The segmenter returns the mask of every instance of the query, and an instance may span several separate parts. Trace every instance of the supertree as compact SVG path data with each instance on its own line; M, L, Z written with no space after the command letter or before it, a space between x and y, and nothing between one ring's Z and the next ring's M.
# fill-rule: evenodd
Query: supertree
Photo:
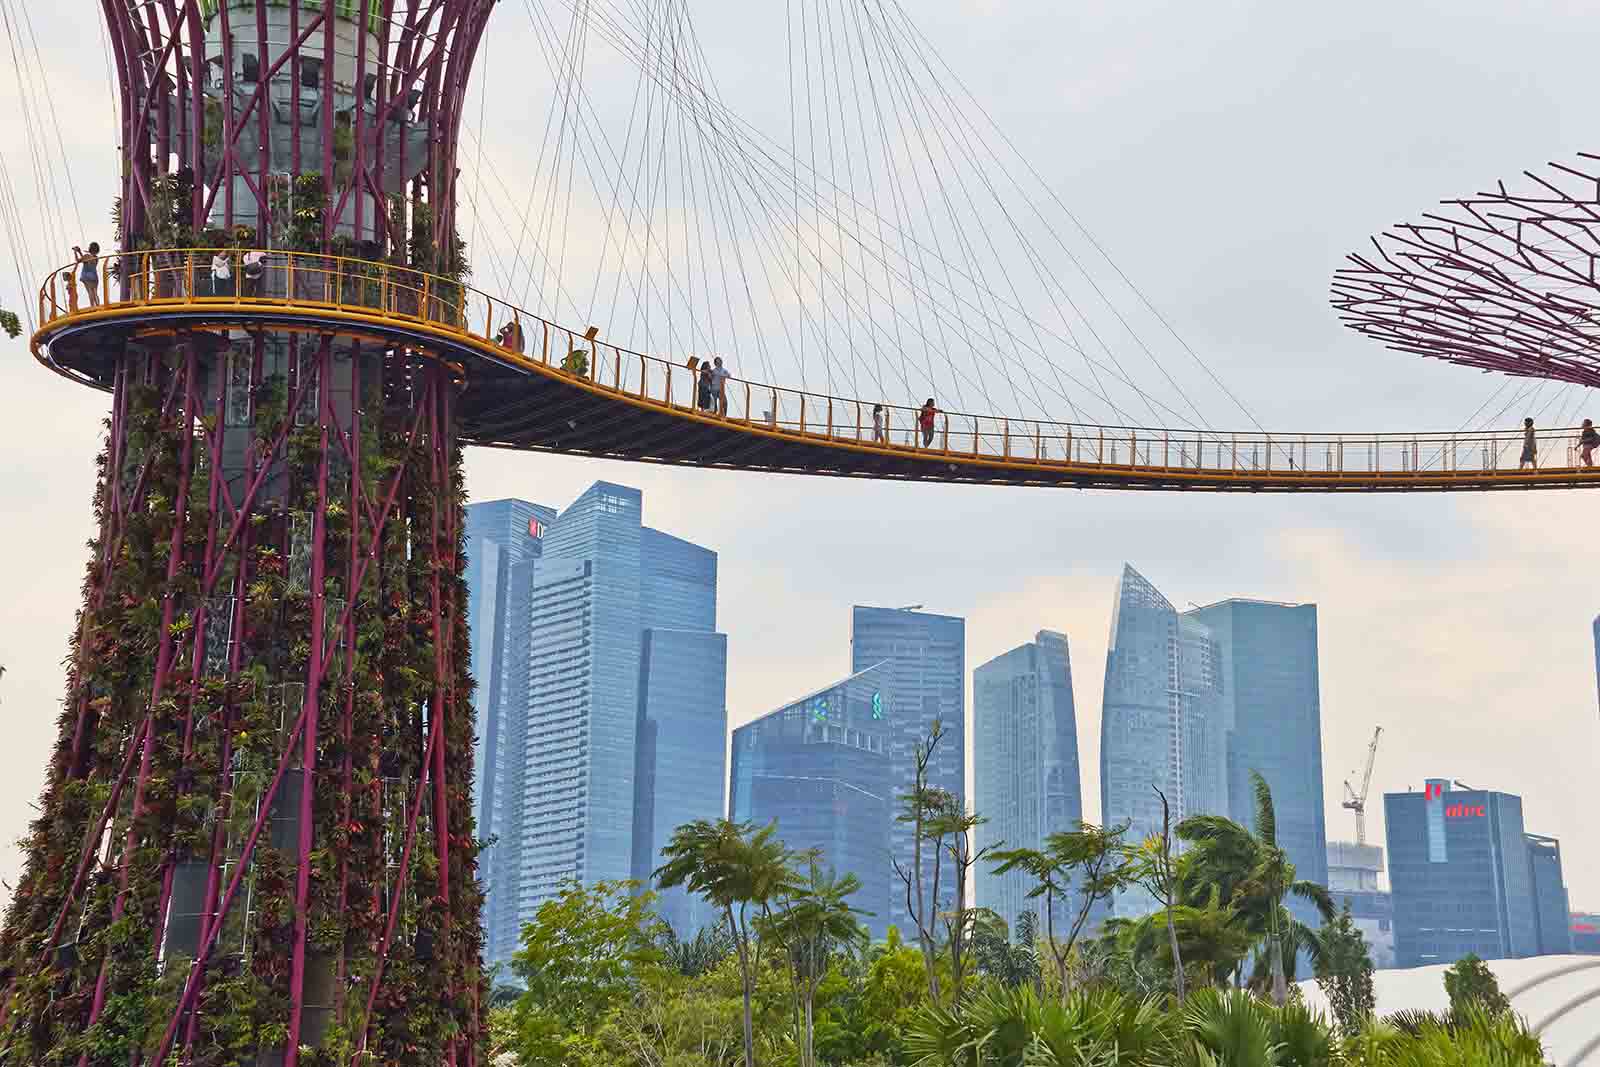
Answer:
M1552 379L1593 387L1600 384L1600 274L1600 156L1580 152L1577 164L1551 162L1544 169L1524 171L1520 188L1499 181L1491 190L1445 201L1418 222L1397 224L1371 240L1369 249L1352 254L1333 280L1332 302L1348 326L1395 349L1516 376Z
M473 732L461 553L462 477L455 413L464 371L430 340L336 306L307 311L217 298L294 296L382 285L386 300L448 304L467 269L455 226L456 139L465 85L493 0L102 0L119 78L122 170L116 250L75 263L65 289L84 313L50 338L48 363L110 395L90 552L55 748L0 942L0 1062L22 1064L474 1064L481 1054L483 978L471 802Z

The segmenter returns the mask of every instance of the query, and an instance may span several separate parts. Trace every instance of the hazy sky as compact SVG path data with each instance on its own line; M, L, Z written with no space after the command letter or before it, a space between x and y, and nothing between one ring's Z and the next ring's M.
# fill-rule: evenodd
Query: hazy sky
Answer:
M1373 793L1444 776L1523 795L1527 828L1562 839L1573 906L1600 908L1600 855L1584 798L1600 744L1591 620L1600 609L1594 574L1600 499L1588 493L1388 497L1219 497L874 484L674 470L481 451L467 458L473 499L515 496L562 507L598 477L642 487L647 523L719 550L721 627L730 635L729 704L738 724L847 671L850 604L913 605L968 618L968 670L1048 627L1070 639L1087 813L1098 818L1098 716L1113 589L1122 562L1132 562L1180 607L1240 596L1318 604L1329 837L1353 835L1339 792L1377 723L1385 727ZM1382 350L1339 327L1326 302L1329 273L1372 231L1531 166L1593 148L1592 43L1600 18L1580 3L1369 0L1319 8L1266 2L967 3L919 0L919 22L1001 127L1209 365L1269 429L1450 429L1463 424L1500 383L1475 373ZM0 842L23 832L49 750L90 522L92 461L106 401L37 369L22 342L0 342L0 498L13 502L1 531L0 708ZM30 6L90 238L108 242L115 136L93 4ZM548 92L536 73L528 10L500 4L481 80L490 166L515 188L539 150ZM708 0L693 7L725 100L783 137L784 48L778 7ZM38 211L11 72L0 73L0 145L19 197ZM28 280L68 256L32 234ZM19 306L17 271L0 262L0 305ZM486 216L477 247L512 243ZM19 853L1 847L0 877L15 877ZM1374 802L1368 833L1382 840L1382 802Z

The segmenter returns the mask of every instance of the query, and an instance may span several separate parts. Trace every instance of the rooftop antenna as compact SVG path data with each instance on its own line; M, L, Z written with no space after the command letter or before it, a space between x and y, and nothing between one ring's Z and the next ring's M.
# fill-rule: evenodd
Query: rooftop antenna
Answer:
M1359 794L1353 789L1348 778L1344 782L1346 797L1341 806L1355 813L1357 845L1365 845L1365 808L1370 785L1378 742L1383 728L1379 725L1375 730L1368 749L1365 767Z

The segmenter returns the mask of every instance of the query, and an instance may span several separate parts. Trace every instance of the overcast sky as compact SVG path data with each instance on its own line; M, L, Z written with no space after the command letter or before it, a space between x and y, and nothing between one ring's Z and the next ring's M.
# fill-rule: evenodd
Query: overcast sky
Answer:
M1237 596L1318 604L1328 837L1353 836L1339 784L1360 763L1374 724L1386 728L1372 790L1401 790L1438 775L1523 795L1527 828L1562 839L1573 907L1600 908L1600 856L1585 801L1600 744L1591 620L1600 609L1594 574L1600 498L1588 493L1381 497L1218 497L873 484L690 471L477 451L467 458L473 500L517 496L562 508L595 478L642 487L647 523L720 552L720 623L729 636L729 705L736 725L847 672L851 604L913 605L968 618L968 671L1047 627L1067 633L1071 646L1087 816L1098 818L1098 730L1102 679L1115 576L1130 561L1180 607ZM992 116L1196 351L1269 429L1428 430L1460 427L1500 383L1476 373L1383 350L1339 327L1326 302L1329 273L1372 231L1531 167L1593 148L1592 43L1600 18L1580 3L1359 0L1336 7L1239 2L979 3L918 0L919 22ZM36 368L22 343L0 341L0 498L13 502L0 532L0 716L0 842L22 834L47 761L90 522L92 461L106 401ZM89 233L108 244L115 138L93 5L29 5ZM512 186L533 169L548 100L525 7L502 3L472 101L487 86L485 136L492 167ZM725 99L781 138L785 87L782 16L730 0L706 0L692 8ZM38 210L10 71L0 74L0 147L20 198ZM68 256L35 236L27 277ZM0 306L20 305L16 270L0 268ZM0 877L15 877L19 852L0 847ZM1368 832L1382 840L1381 803Z

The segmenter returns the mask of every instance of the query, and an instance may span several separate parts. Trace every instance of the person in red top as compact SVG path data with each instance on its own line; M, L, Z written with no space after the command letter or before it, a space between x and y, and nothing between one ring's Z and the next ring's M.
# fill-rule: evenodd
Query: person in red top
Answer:
M918 420L922 433L924 447L930 447L933 439L937 410L934 399L929 397L919 411Z

